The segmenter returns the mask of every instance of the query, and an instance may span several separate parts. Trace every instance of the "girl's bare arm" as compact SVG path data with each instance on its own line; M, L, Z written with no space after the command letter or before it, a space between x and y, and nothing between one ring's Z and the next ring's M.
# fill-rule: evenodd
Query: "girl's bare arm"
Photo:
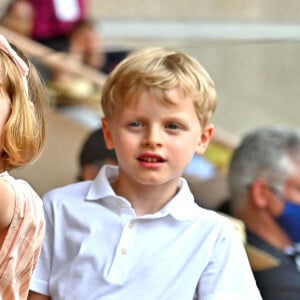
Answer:
M44 295L36 293L32 291L29 292L28 300L51 300L51 297Z

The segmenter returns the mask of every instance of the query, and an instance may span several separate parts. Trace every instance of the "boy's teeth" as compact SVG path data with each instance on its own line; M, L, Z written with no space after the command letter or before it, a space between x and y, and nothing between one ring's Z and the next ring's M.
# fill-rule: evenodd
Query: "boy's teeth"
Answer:
M148 158L144 157L143 160L149 162L156 162L159 160L155 158L146 157Z

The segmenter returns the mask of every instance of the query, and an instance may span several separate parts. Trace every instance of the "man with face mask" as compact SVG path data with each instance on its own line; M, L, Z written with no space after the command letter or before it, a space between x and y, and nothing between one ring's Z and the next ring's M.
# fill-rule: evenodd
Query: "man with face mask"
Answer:
M267 253L278 261L277 265L271 268L254 271L255 278L264 300L300 300L300 294L300 131L281 126L259 127L245 136L233 154L228 173L228 183L230 194L230 211L233 216L242 220L245 224L247 232L247 243Z

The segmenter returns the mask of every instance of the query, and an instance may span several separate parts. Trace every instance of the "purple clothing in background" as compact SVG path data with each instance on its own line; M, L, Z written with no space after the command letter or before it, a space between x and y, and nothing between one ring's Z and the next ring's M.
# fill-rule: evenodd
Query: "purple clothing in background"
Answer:
M61 36L66 36L70 33L74 26L77 22L86 18L87 12L87 8L88 0L78 0L79 9L79 13L78 17L74 19L69 21L61 20L57 17L55 10L54 3L55 0L28 0L33 6L35 12L35 16L33 28L32 38L39 40L44 40Z

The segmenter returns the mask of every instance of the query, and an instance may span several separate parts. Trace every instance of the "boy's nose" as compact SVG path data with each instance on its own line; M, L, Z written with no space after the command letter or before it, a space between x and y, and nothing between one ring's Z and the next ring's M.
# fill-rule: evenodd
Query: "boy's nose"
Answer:
M162 135L159 129L157 128L149 128L146 132L144 138L144 144L146 144L148 146L156 147L162 145Z

